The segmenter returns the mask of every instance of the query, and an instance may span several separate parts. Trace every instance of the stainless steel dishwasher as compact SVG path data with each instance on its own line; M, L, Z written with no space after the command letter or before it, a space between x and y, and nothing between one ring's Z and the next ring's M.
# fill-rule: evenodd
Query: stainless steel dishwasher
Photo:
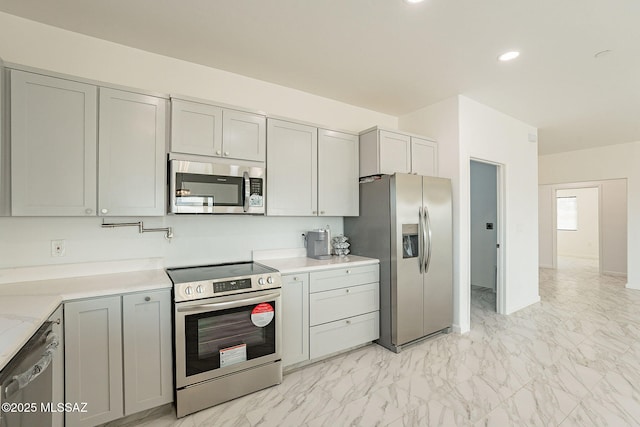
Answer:
M64 412L58 410L58 402L63 402L63 382L64 368L61 342L62 338L62 310L60 306L11 360L0 373L0 427L45 426L60 427L64 425Z

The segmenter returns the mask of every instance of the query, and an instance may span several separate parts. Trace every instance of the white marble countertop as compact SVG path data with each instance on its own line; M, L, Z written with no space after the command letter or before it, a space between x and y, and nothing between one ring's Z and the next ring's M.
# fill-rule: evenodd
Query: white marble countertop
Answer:
M163 269L151 269L153 270L134 271L73 277L0 284L0 370L5 366L57 307L61 302L87 298L168 288L172 287L171 281Z
M324 270L348 265L352 266L378 264L380 260L376 259L352 255L344 256L332 256L331 258L323 260L305 257L306 253L304 249L296 249L292 250L260 251L254 252L253 257L254 261L269 267L277 269L283 274L298 272L307 272Z

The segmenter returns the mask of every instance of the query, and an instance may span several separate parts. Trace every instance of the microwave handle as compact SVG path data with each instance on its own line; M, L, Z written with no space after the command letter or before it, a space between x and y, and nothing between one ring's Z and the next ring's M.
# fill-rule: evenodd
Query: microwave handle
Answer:
M250 190L250 181L248 172L245 171L243 174L244 184L244 195L243 202L244 200L243 208L244 212L248 212L249 208Z

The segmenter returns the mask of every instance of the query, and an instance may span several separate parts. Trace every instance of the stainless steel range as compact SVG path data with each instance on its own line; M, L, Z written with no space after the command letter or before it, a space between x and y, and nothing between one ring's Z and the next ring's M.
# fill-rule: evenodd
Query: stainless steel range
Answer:
M279 271L251 262L239 263L168 269L167 272L174 284L174 317L176 410L178 418L189 414L282 382L280 297L281 279Z

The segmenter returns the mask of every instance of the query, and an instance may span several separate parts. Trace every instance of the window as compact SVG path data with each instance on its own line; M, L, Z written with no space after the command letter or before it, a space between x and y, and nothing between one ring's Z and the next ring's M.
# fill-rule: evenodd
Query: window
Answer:
M577 231L578 222L577 207L577 200L576 196L571 196L569 197L557 197L557 229L565 231Z

